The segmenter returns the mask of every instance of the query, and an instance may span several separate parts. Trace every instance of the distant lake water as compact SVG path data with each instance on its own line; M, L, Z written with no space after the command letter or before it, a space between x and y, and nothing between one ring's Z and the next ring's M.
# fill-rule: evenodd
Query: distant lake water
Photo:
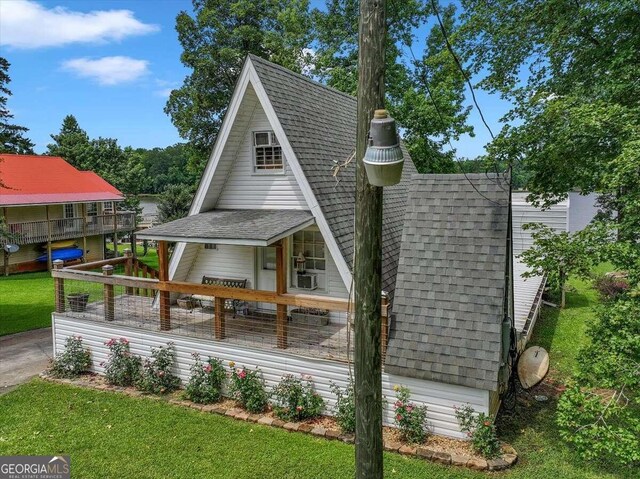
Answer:
M158 212L158 203L159 201L157 196L149 195L140 195L140 205L142 208L142 215L144 219L156 219Z

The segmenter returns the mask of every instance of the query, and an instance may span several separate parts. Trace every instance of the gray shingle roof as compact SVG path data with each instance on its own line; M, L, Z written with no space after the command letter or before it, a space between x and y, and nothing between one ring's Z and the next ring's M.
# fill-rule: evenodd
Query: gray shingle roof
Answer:
M330 171L335 161L344 162L355 152L357 103L353 97L318 83L251 54L250 59L256 71L299 162L345 260L351 269L354 244L355 174L355 160L340 172L338 184ZM406 198L411 175L417 172L405 148L405 161L402 183L384 189L383 260L382 288L393 295Z
M415 175L412 179L404 222L394 305L395 321L390 336L385 365L386 371L394 374L491 390L497 390L501 351L501 327L507 253L508 210L509 192L502 189L491 175L470 175L462 175ZM473 187L470 182L488 199L483 198Z
M314 218L310 211L290 210L270 210L260 209L226 210L220 209L189 216L141 231L137 233L137 238L157 240L164 239L175 241L199 241L207 240L212 243L227 244L241 244L265 246L282 237L314 223Z

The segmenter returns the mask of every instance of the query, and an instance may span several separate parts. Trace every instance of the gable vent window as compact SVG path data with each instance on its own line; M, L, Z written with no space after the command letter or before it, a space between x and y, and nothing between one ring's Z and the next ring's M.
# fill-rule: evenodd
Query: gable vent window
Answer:
M274 132L253 132L254 152L254 171L263 173L278 172L282 172L284 167L281 147L278 142Z

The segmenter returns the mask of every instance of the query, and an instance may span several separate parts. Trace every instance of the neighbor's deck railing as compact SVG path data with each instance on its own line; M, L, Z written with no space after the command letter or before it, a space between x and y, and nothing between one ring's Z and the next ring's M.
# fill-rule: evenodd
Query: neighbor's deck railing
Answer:
M135 230L135 212L119 212L115 214L98 215L82 217L8 223L8 229L18 244L28 244L51 241L56 241L94 235Z
M67 316L162 331L272 349L289 349L293 352L334 359L346 359L352 343L349 339L350 334L349 301L345 299L304 294L278 293L270 291L235 288L178 281L160 281L158 272L136 259L127 251L125 257L82 264L64 268L61 263L54 262L53 276L55 284L56 312ZM318 317L293 318L291 309L310 308L330 311L331 318L326 324ZM81 312L71 310L67 295L71 291L85 291L90 297L85 310ZM382 337L383 358L387 340L387 305L383 300ZM252 307L240 313L224 308L229 304L226 300L237 300ZM202 301L189 302L191 295L211 298L206 308ZM279 308L287 308L288 313L283 322L275 311ZM184 300L179 308L175 301L179 297L188 299L186 309ZM170 301L159 301L162 292L170 296Z

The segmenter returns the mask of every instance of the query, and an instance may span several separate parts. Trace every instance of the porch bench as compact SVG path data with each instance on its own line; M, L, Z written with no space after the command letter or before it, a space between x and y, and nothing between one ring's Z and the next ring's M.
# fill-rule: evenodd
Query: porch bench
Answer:
M204 275L202 278L201 284L220 286L232 288L246 288L247 283L247 279L238 279L214 277ZM225 309L233 310L234 314L233 315L234 319L239 310L246 309L247 305L245 301L234 299L227 299L225 302ZM196 295L191 295L191 299L198 302L201 308L213 308L214 304L212 296Z

